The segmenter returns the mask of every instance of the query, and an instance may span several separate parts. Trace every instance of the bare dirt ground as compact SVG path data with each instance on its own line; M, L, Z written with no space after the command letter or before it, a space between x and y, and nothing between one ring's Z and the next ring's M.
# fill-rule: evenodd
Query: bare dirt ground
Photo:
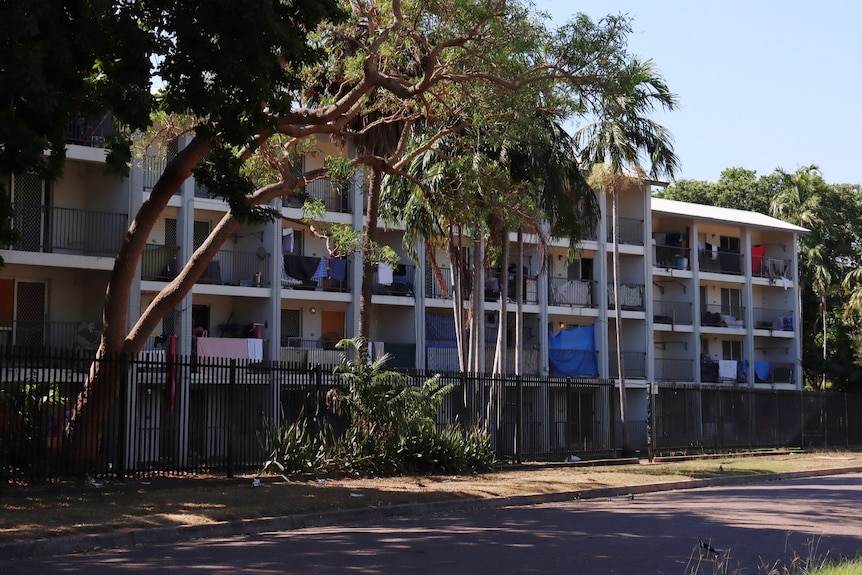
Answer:
M580 491L603 487L614 487L707 478L725 475L747 475L862 466L862 455L854 452L831 452L744 456L728 456L663 463L641 463L626 465L590 466L575 464L523 465L484 474L468 475L365 478L297 477L287 481L280 477L243 476L230 479L209 477L153 478L43 486L0 486L0 542L166 526L205 524L236 519L245 519L420 502Z

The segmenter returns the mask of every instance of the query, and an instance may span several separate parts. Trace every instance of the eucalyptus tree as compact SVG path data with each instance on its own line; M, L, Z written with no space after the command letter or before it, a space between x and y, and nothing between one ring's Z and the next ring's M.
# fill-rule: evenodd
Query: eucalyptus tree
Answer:
M671 136L667 130L648 116L658 108L672 110L676 105L676 97L670 90L652 62L633 59L623 67L617 81L601 101L594 122L578 130L575 135L579 150L586 165L594 167L592 182L603 192L612 196L613 297L616 320L616 358L619 382L620 412L623 452L629 452L631 448L629 440L623 347L622 310L620 304L619 209L619 190L621 186L632 185L632 179L641 187L646 173L651 177L672 176L680 163L674 151ZM641 167L645 159L650 165L648 172Z

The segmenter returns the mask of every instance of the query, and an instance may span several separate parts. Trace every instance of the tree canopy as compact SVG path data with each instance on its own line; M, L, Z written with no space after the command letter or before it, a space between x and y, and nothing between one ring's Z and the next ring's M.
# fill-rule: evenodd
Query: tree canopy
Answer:
M67 118L108 110L117 124L117 138L110 142L109 165L122 172L131 158L131 135L159 121L189 134L189 144L172 157L131 223L107 286L99 354L139 351L162 317L181 302L221 245L242 222L272 218L272 204L327 171L302 172L296 162L310 138L322 136L357 145L353 165L366 168L373 183L384 175L411 178L405 167L445 136L469 127L486 151L470 157L490 159L476 175L525 181L529 166L494 159L506 148L481 142L528 140L529 121L540 108L555 122L601 115L615 98L624 98L641 84L632 76L637 60L626 50L631 21L624 16L610 16L595 22L580 14L559 29L550 29L530 4L503 0L447 0L431 3L362 1L200 0L179 3L162 0L66 0L60 4L38 1L0 7L2 42L10 63L2 69L0 123L0 168L8 173L36 172L53 179L60 174L65 144L63 130ZM212 193L224 199L231 208L178 273L127 331L131 288L147 239L175 191L192 175ZM93 400L102 418L116 396L117 378L99 375L96 365L72 419L76 420ZM526 195L525 204L575 228L582 203L544 204L540 196ZM374 241L377 193L370 187L365 241ZM506 195L487 199L485 205L506 203Z

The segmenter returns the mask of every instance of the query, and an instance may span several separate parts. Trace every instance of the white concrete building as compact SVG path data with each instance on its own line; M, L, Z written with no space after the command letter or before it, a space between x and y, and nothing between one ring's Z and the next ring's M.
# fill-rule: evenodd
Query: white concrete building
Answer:
M786 389L801 389L801 346L797 238L807 230L760 214L658 199L643 190L626 190L620 200L621 310L613 309L611 221L604 216L593 237L580 242L580 259L568 265L566 242L555 244L543 266L535 244L527 246L524 268L524 374L588 376L617 379L615 332L622 329L625 380L633 419L645 419L647 394L652 382L707 383ZM301 225L301 198L307 195L325 201L328 220L363 228L363 185L358 177L346 187L319 180L280 207L283 219L266 225L241 227L222 248L206 273L146 346L153 349L156 335L177 334L181 354L200 353L328 365L338 361L333 343L356 332L362 266L356 256L342 261L330 258L323 242ZM70 143L64 177L51 184L27 175L10 179L20 240L0 252L7 263L0 271L0 347L86 349L91 324L100 327L104 291L116 252L130 220L157 179L160 162L141 162L125 180L105 175L105 149ZM405 257L399 230L381 230L381 239L402 254L400 266L376 271L371 336L378 348L393 354L395 367L440 370L454 369L458 364L446 333L452 317L452 300L427 267ZM140 267L140 299L131 302L131 319L135 319L228 209L189 180L174 196L150 238ZM509 298L514 297L515 260L487 278L484 308L489 347L494 345L499 281L510 281ZM322 163L322 156L309 156L306 169ZM608 201L602 196L603 213L609 214ZM506 340L513 342L513 319Z

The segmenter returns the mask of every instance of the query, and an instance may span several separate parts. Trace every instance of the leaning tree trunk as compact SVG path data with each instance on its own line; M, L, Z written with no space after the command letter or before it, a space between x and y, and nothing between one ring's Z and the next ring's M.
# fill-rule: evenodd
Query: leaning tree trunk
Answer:
M620 303L620 274L618 192L615 187L613 193L612 223L613 273L614 306L616 318L616 349L619 384L619 393L622 451L625 457L630 454L629 438L627 420L627 404L622 341L622 317Z
M361 291L359 306L359 316L358 335L366 341L370 341L370 334L373 288L373 263L368 257L363 257L363 265ZM367 202L366 225L366 243L371 246L376 242L379 204L382 180L382 171L377 167L371 167Z
M209 141L196 136L167 166L131 224L116 258L106 290L102 327L102 336L96 356L83 387L74 404L65 431L67 445L66 462L72 473L84 473L94 468L97 462L107 418L120 392L122 373L118 368L119 359L124 353L128 354L127 329L128 310L135 273L150 234L174 193L191 174L193 167L209 152Z

